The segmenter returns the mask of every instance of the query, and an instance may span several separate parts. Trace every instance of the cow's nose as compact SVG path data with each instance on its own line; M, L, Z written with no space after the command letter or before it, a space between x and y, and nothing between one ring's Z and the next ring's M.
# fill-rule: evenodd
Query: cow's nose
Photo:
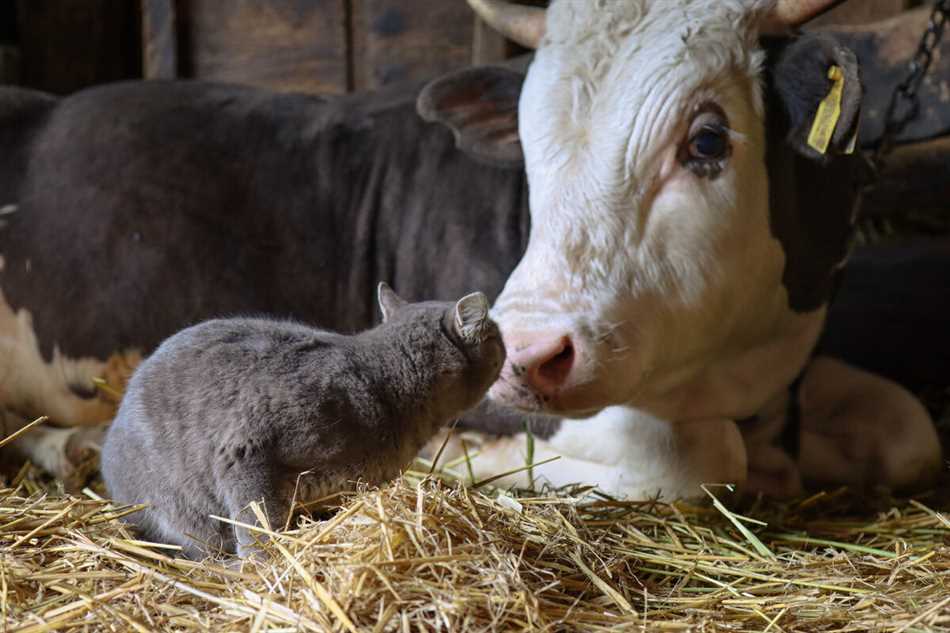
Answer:
M508 358L511 372L515 378L541 395L552 396L567 383L575 363L577 353L571 339L568 335L552 336L519 336L507 343L509 354Z

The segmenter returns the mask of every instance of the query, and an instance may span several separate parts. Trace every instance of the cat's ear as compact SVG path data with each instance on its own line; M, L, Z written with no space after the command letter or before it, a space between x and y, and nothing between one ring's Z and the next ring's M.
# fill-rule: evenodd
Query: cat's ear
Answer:
M463 340L471 340L477 337L485 327L489 311L489 303L486 296L481 292L475 292L464 297L456 303L454 311L454 323L457 331Z
M380 282L378 286L378 302L381 310L383 322L388 321L396 311L405 306L407 302L396 294L389 285L384 282Z

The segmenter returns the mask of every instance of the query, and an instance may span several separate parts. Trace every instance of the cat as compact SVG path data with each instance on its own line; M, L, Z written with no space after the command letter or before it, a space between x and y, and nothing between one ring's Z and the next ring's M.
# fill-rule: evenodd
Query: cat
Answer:
M445 423L478 404L499 374L506 355L497 326L488 316L488 301L483 293L473 293L455 302L406 303L382 282L377 291L384 322L375 328L355 335L336 334L293 322L247 318L211 320L186 329L168 338L134 373L104 444L101 465L107 489L116 502L127 504L147 503L149 507L127 517L147 539L180 545L184 556L195 560L220 550L244 557L258 553L254 531L211 518L212 514L250 525L258 523L248 507L251 501L262 501L269 524L276 529L286 524L295 492L298 502L321 497L346 488L357 478L374 485L394 478Z

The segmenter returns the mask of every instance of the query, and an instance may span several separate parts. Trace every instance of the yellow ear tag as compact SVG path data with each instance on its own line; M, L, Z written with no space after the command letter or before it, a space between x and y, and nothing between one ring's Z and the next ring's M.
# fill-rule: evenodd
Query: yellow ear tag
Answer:
M822 154L826 153L841 115L841 108L844 86L844 76L840 67L832 66L828 73L828 78L834 82L828 95L820 102L815 119L807 140L809 146Z

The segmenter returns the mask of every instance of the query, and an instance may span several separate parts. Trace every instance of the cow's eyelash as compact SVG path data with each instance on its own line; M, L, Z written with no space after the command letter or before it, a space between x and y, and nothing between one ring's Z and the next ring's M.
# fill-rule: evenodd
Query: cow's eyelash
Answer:
M717 160L699 159L688 159L683 165L698 177L713 179L717 177L721 174L725 167L727 158Z

